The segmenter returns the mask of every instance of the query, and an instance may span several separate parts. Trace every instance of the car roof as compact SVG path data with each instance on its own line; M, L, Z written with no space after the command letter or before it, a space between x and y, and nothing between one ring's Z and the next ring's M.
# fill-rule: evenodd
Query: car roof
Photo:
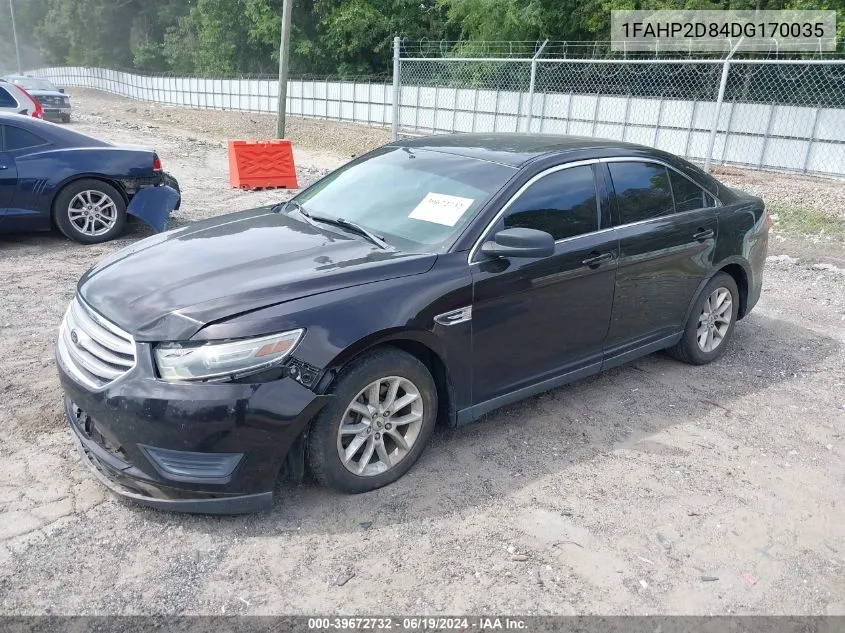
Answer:
M25 129L44 138L49 141L63 147L108 147L112 144L60 125L32 117L8 112L0 112L0 125L11 124Z
M44 78L38 77L31 75L15 74L11 74L0 77L0 81L3 81L14 84L16 81L33 79L34 80L43 81L51 85L55 85L49 80Z
M642 145L589 137L575 136L507 133L485 134L478 133L472 134L457 133L431 136L394 142L393 146L431 150L499 163L513 167L520 167L530 161L542 156L580 150L598 149L611 150L627 149L651 153L654 149Z
M24 115L8 112L0 112L0 124L8 123L21 124L25 127L29 127L30 120L36 121L37 119Z

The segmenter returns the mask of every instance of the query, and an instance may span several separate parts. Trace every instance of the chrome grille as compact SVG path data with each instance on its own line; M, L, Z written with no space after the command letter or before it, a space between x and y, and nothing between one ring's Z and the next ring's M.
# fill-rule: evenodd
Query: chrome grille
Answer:
M65 314L61 327L57 345L58 355L65 368L82 383L94 389L100 389L129 371L135 364L135 343L131 335L97 314L87 306L77 297L72 301Z

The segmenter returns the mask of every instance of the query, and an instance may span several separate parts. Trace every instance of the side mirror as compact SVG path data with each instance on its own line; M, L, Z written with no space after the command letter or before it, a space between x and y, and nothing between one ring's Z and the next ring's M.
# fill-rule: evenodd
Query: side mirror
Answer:
M551 234L538 230L526 228L512 228L497 232L494 236L494 240L485 242L481 247L481 251L488 255L496 257L516 257L537 258L550 256L554 253L555 241Z

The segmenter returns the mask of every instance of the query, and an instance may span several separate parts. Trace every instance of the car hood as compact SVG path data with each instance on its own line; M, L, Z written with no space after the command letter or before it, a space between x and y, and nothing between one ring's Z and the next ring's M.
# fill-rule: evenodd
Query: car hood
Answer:
M95 310L142 341L181 340L189 338L208 323L297 298L386 279L422 273L430 269L436 259L432 254L412 254L383 249L358 236L336 233L263 208L195 223L190 226L153 236L115 253L90 269L78 282L78 293Z

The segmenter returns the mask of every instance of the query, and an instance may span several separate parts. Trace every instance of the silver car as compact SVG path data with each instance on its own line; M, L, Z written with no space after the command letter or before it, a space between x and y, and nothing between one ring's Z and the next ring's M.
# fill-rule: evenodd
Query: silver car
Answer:
M14 113L42 118L43 109L37 101L25 91L15 84L0 79L0 112L7 113Z
M71 107L69 97L65 94L63 89L58 88L48 80L27 75L9 75L2 78L7 82L12 83L23 89L43 107L43 119L66 123L70 121L71 113Z

